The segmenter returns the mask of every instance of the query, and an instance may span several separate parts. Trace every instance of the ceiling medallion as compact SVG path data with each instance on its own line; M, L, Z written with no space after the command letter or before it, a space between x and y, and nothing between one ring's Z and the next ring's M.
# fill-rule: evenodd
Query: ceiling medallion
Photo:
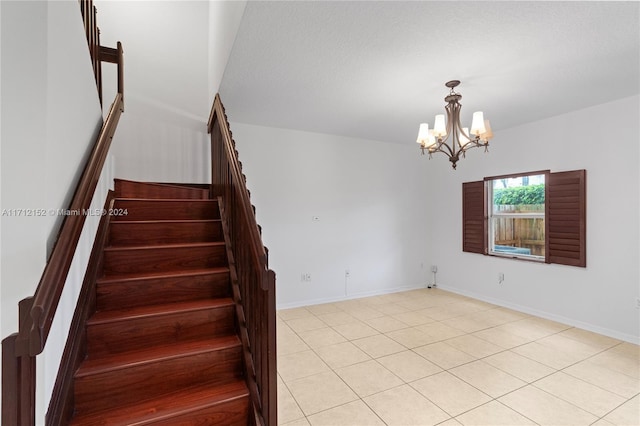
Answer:
M463 128L460 123L460 114L461 106L459 102L462 97L459 93L454 92L454 88L460 84L460 80L451 80L444 85L450 89L450 94L443 99L448 103L445 107L446 113L446 123L444 114L436 115L433 129L429 130L427 122L420 124L417 142L420 146L423 155L427 149L430 158L433 153L440 152L448 156L453 168L456 169L456 164L460 157L464 158L467 150L477 147L485 147L485 153L488 149L489 141L493 136L488 119L484 121L483 112L479 111L473 113L471 132L467 128ZM451 146L446 142L450 140Z

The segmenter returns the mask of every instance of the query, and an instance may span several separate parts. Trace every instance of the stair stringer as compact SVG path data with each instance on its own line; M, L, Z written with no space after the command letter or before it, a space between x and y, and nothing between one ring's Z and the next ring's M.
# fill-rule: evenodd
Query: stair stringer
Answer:
M86 341L85 324L89 317L95 313L96 307L96 281L102 268L104 248L108 240L110 220L109 214L101 217L76 306L58 372L45 418L45 425L67 425L73 416L74 402L73 398L74 392L74 374L86 355ZM109 191L104 206L105 211L112 210L115 198L115 191Z

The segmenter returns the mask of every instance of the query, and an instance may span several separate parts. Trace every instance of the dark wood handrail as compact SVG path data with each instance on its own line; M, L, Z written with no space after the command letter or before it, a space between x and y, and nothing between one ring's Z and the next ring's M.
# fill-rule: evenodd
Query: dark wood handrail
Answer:
M58 237L34 295L29 317L20 328L17 343L17 355L23 355L36 356L43 351L64 286L65 282L85 220L86 215L81 213L89 208L96 187L114 134L121 114L123 110L123 96L118 92L92 151L69 207L69 211L81 212L79 214L66 216L59 233Z
M247 383L251 397L252 420L251 424L263 425L277 425L277 387L275 301L275 273L268 268L268 252L263 244L248 190L229 127L226 115L220 97L216 95L209 119L208 130L211 135L211 162L212 174L211 197L220 197L221 213L226 241L229 245L228 252L233 293L242 344Z
M260 233L251 204L250 197L241 168L240 162L238 160L233 141L226 119L226 114L218 93L216 94L213 106L208 123L208 133L212 132L214 117L223 118L226 125L220 126L222 137L225 142L223 145L227 158L235 160L230 162L230 171L235 182L242 182L242 186L238 192L242 200L237 204L244 210L243 215L247 218L253 218L253 224L249 228L251 238L250 245L255 261L265 272L268 268L268 258L266 250L262 242ZM268 289L268 283L266 277L261 284L264 291Z

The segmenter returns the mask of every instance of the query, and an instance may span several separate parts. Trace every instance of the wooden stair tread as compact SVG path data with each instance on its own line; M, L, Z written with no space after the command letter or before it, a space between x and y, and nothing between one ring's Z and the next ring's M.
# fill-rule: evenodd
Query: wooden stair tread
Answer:
M141 281L149 279L164 278L176 278L205 275L229 273L229 267L210 267L212 268L196 269L188 269L165 272L131 274L122 274L105 276L95 280L99 284L108 284L113 282L132 281Z
M159 305L142 306L124 309L104 310L96 313L86 322L87 326L109 323L110 322L122 321L178 313L224 307L234 306L233 299L224 297L226 298L220 298L170 303Z
M192 223L217 223L221 222L221 219L145 219L141 220L133 220L129 221L125 220L120 220L115 223L120 225L125 224L146 224L150 223L157 224L155 223L169 224Z
M225 241L214 241L212 242L205 242L183 243L161 244L142 245L130 246L108 246L104 248L104 252L123 251L149 250L158 249L166 249L189 248L212 247L216 247L225 246Z
M243 380L237 380L226 384L215 386L203 386L191 388L178 392L130 406L123 406L111 409L105 412L97 412L84 416L80 415L72 420L71 425L89 425L93 424L108 425L146 425L158 421L167 421L172 418L206 408L249 397L247 386Z
M123 201L146 202L158 203L165 202L169 202L192 203L204 203L217 204L218 201L215 199L201 199L179 198L142 198L120 197L115 197L114 200L117 201Z
M84 361L76 372L75 379L79 378L111 371L129 368L141 365L148 364L168 359L184 357L197 354L216 351L236 347L240 347L241 343L237 335L214 337L204 340L177 343L133 351L116 354L106 355L94 358L89 358Z

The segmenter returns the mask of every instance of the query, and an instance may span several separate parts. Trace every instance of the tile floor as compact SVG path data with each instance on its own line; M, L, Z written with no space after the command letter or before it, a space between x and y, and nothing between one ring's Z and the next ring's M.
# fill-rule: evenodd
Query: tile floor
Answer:
M278 311L278 415L280 425L510 425L640 425L640 350L639 346L437 289L424 289L367 298Z

